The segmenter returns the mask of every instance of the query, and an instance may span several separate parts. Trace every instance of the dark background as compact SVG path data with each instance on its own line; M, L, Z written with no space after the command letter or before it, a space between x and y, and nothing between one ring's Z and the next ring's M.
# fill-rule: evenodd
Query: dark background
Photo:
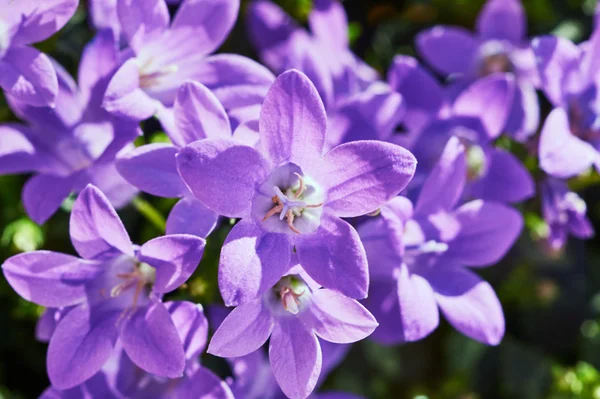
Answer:
M460 335L445 322L430 336L420 342L397 347L382 347L368 340L355 345L342 365L328 377L324 387L353 392L372 398L528 398L600 398L600 290L600 255L597 238L584 242L571 240L563 253L551 253L542 240L544 225L539 216L539 200L533 200L519 207L525 215L526 228L516 246L502 262L481 273L494 285L504 308L508 328L503 343L497 347L488 347ZM344 4L349 16L352 45L355 52L384 74L394 54L414 54L413 41L418 31L436 24L462 25L471 29L484 0L346 0ZM34 340L34 325L43 309L19 298L1 276L0 281L0 398L35 398L48 384L45 369L45 345ZM20 193L27 176L0 176L0 261L25 250L43 249L73 253L68 234L68 212L61 210L44 226L36 226L24 213ZM530 36L554 32L578 42L586 39L591 31L595 0L524 0L528 18ZM225 223L211 235L202 264L187 286L173 295L207 305L219 303L216 276L219 248L230 227ZM74 18L62 31L37 47L53 56L75 75L83 46L93 37L87 21L87 7L83 3ZM141 243L163 233L163 222L174 201L143 196L120 213L134 242ZM570 183L588 203L589 215L598 230L600 222L600 177L594 172ZM234 30L220 51L237 53L257 58L246 37L243 14L248 1L243 1L241 16ZM311 8L311 0L277 0L299 23L304 23ZM137 144L163 139L157 122L149 121L144 124L145 135ZM0 93L0 122L15 120ZM522 148L512 145L513 150L524 158L536 176L535 162ZM205 363L212 366L223 376L229 371L219 361L207 358Z

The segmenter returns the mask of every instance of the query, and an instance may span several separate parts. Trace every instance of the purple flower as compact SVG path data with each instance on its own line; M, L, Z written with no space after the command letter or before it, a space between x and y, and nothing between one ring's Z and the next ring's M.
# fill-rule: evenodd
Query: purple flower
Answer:
M212 89L227 109L243 109L260 104L274 76L265 68L252 60L238 55L229 54L209 55L221 45L232 28L238 15L239 0L184 0L171 22L165 0L118 0L117 8L121 29L130 48L129 56L114 76L107 90L103 105L109 112L139 120L146 119L156 114L167 131L172 128L172 116L170 110L174 103L178 88L187 80L197 80Z
M363 139L385 139L390 136L402 117L404 111L402 98L382 82L378 81L378 74L353 54L349 47L347 18L343 6L336 0L319 0L314 2L314 7L309 16L310 33L296 24L291 17L270 1L259 0L252 3L249 8L248 21L250 36L262 60L278 74L293 68L304 72L315 85L325 105L328 117L329 133L326 146L330 148L341 143Z
M416 161L412 154L399 146L377 141L359 141L340 145L323 155L326 136L326 117L324 107L314 86L304 74L291 70L280 75L270 89L264 101L260 116L260 151L232 140L210 139L197 141L183 148L176 157L179 173L194 195L209 208L226 217L242 219L229 234L222 249L219 271L219 286L226 305L230 306L252 301L274 285L288 269L294 247L305 270L320 284L328 288L337 289L348 296L362 298L367 294L368 279L366 259L362 245L354 228L340 218L359 216L374 211L396 195L407 185L415 171Z
M586 215L587 211L587 207L585 201L574 192L570 191L565 181L549 177L542 182L541 197L542 195L542 210L544 218L549 227L548 241L551 247L556 250L563 247L569 234L582 239L593 237L594 230Z
M381 324L373 335L374 339L385 344L415 341L425 337L435 329L439 322L438 307L455 328L467 336L485 343L494 345L499 343L504 333L504 319L501 306L491 286L467 268L494 264L506 253L518 237L523 225L522 217L519 213L503 204L476 200L457 207L465 184L466 150L458 138L451 138L438 164L425 183L415 207L405 197L397 197L381 209L381 216L362 225L359 229L368 256L372 281L368 299L364 302Z
M208 352L215 355L228 358L243 356L258 350L270 337L269 358L273 374L284 393L291 398L307 398L316 386L322 368L322 351L317 336L327 341L335 343L352 343L363 339L372 333L378 324L373 316L355 300L347 297L336 291L319 287L305 275L297 260L293 258L290 272L260 297L237 307L227 316L215 333L209 345Z
M441 87L412 58L397 56L390 72L390 82L395 88L400 90L407 101L407 120L415 130L400 141L411 150L419 161L419 168L413 182L410 187L412 193L423 184L429 173L435 166L449 138L453 136L459 137L466 149L468 183L464 193L465 197L504 202L518 202L533 196L535 188L532 177L516 156L507 151L494 147L493 142L502 132L510 111L514 87L514 81L511 76L499 74L482 78L470 85L451 103L443 96ZM422 93L426 93L427 97L423 98Z
M169 136L174 144L160 143L144 145L122 155L117 162L118 171L126 180L141 190L160 197L182 198L172 210L167 221L167 234L184 233L205 237L213 230L217 223L218 215L196 199L179 174L176 163L176 154L186 145L195 141L210 138L232 139L230 121L224 108L214 95L202 84L195 82L186 82L179 88L174 105L174 128L170 132Z
M191 235L170 235L156 238L139 247L133 245L120 219L104 195L91 184L81 192L73 207L70 224L70 232L73 245L83 259L64 254L45 251L25 253L11 257L2 266L5 277L16 292L24 298L39 305L54 308L69 308L59 321L50 339L47 362L49 376L53 386L58 389L68 389L80 384L98 372L113 353L117 340L130 359L143 370L161 377L177 378L183 375L185 360L183 345L176 328L165 306L160 300L162 294L175 290L194 272L202 256L205 240Z
M27 121L28 125L9 123L0 126L0 173L34 173L33 177L27 181L22 194L25 210L34 221L41 224L53 215L70 193L79 191L89 184L95 184L104 191L114 206L121 207L127 204L137 191L117 173L114 161L117 154L129 145L141 133L136 123L113 117L101 108L103 92L116 64L116 46L110 33L101 33L85 48L79 70L78 87L70 76L59 65L55 64L59 79L59 88L55 108L30 106L9 97L10 106L17 115Z
M558 178L568 178L581 173L593 165L598 169L600 168L600 154L598 153L600 133L600 112L598 108L598 60L600 60L600 30L597 29L585 46L577 46L566 39L555 37L542 37L534 39L533 44L538 62L544 93L556 108L548 115L541 133L539 148L540 167L547 173Z
M5 90L6 94L21 102L34 106L54 106L58 92L59 86L53 64L47 56L30 46L31 44L44 41L63 27L69 20L77 8L79 0L46 0L42 2L26 1L3 1L0 5L0 87Z
M176 329L185 351L186 365L183 377L176 379L168 379L147 373L132 362L125 351L120 347L116 349L100 371L82 384L67 390L60 390L54 387L50 387L42 394L41 399L83 399L91 397L114 398L149 398L232 399L234 398L228 386L209 370L201 366L198 360L206 345L208 329L208 324L201 307L188 302L166 302L165 306Z
M496 73L511 73L516 77L517 88L505 129L518 140L525 140L535 132L539 123L539 106L535 89L539 84L534 54L526 37L526 20L523 8L519 0L488 0L476 22L477 32L476 36L462 28L447 26L438 26L420 33L415 42L420 55L440 73L453 76L466 81L471 81L483 76Z

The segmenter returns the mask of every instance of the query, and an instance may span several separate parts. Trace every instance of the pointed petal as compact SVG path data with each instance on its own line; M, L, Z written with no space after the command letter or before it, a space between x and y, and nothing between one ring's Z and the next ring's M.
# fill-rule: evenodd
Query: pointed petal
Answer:
M124 320L120 336L120 340L126 353L137 366L148 372L162 377L177 378L182 377L185 365L185 356L181 339L170 316L163 303L157 302L145 307L140 308Z
M443 26L437 26L419 34L416 39L416 46L420 55L439 72L443 74L468 74L472 66L474 57L478 48L478 43L471 33L462 28ZM455 55L460 53L460 57Z
M218 214L208 208L195 198L185 197L178 202L173 208L170 213L167 220L166 229L166 234L189 234L205 238L213 231L217 224L218 220Z
M301 167L306 167L314 159L321 156L324 147L327 119L323 104L315 87L306 75L296 70L290 70L280 75L272 85L263 103L260 118L261 143L270 157L273 164L278 165L284 162L292 162Z
M489 0L482 9L476 23L478 31L484 39L490 39L507 40L515 44L520 44L526 36L526 18L524 10L519 0Z
M8 95L21 102L35 106L53 106L55 102L58 90L58 83L56 72L50 59L45 55L33 48L27 47L11 47L0 61L0 85Z
M219 272L219 287L226 306L233 306L248 302L256 298L275 285L288 269L292 250L292 245L287 234L269 233L264 231L252 221L243 220L236 224L225 240L221 253Z
M466 165L465 148L458 138L453 136L447 143L441 156L438 162L426 180L421 190L417 204L415 208L415 213L423 215L435 214L440 211L451 211L461 198L466 181L467 172Z
M12 39L12 44L18 46L40 42L47 39L59 30L71 19L77 8L79 0L48 0L41 3L35 2L20 2L14 5L21 12L19 23L19 27Z
M221 104L211 91L205 86L197 82L189 81L180 86L174 105L175 121L177 128L178 137L173 137L175 144L182 147L194 141L207 138L221 138L225 139L230 138L232 134L229 119L225 110Z
M327 153L324 158L323 169L318 176L319 181L324 185L328 193L325 207L338 217L355 217L369 213L379 208L405 188L414 175L417 162L414 156L407 150L402 147L388 143L370 140L353 142L340 145Z
M492 287L472 272L461 268L447 267L441 267L429 276L429 281L435 292L435 297L442 312L451 324L458 330L469 337L490 345L496 345L500 343L505 331L505 323L501 305Z
M590 167L593 163L598 162L599 155L595 148L572 134L570 130L570 126L567 113L563 108L555 108L547 117L541 132L539 149L540 167L547 173L555 177L564 178L572 177L581 173Z
M173 389L170 393L174 397L182 399L234 399L233 393L227 384L211 371L201 366L191 375L185 377L182 381L175 385Z
M176 156L178 149L172 145L167 143L154 143L138 147L131 151L126 152L120 156L116 163L118 171L128 182L141 190L156 196L176 198L186 195L189 191L187 187L181 178L177 170L176 160Z
M365 298L368 290L368 275L366 254L356 231L350 224L341 219L323 214L321 221L321 225L315 234L297 237L296 248L301 265L314 280L326 288L335 289L352 298Z
M514 78L509 75L499 74L495 74L481 79L472 84L464 91L459 96L454 102L453 109L455 115L478 118L481 122L486 132L491 139L496 138L502 133L513 105L515 88Z
M166 2L163 0L149 0L142 3L135 0L118 0L117 5L118 15L121 27L129 45L138 53L144 46L151 43L161 37L168 27L170 19Z
M156 279L152 289L157 293L163 294L174 290L183 284L192 274L196 269L202 257L206 241L203 239L192 235L180 234L173 234L159 237L151 240L142 245L138 256L139 260L148 264L156 269Z
M447 252L443 255L444 259L451 259L454 263L472 266L485 266L493 264L500 260L512 246L520 234L523 227L523 219L520 213L509 207L499 203L487 202L476 200L463 205L455 211L455 216L460 226L460 232L454 240L448 243L449 247Z
M76 176L59 177L43 174L32 176L25 184L22 194L23 204L27 213L32 220L39 224L43 224L58 210L64 199L66 199L73 190L76 183Z
M0 127L0 174L7 174L32 172L37 170L44 165L43 154L39 153L28 137L31 134L28 128L22 125L14 124L5 124Z
M53 386L60 389L68 389L80 384L98 372L111 355L118 335L115 325L119 317L118 311L97 308L91 309L85 305L80 305L69 312L59 323L50 341L48 349L47 362L48 375Z
M322 361L322 354L317 337L311 332L307 331L300 321L293 318L282 318L274 327L269 346L269 358L273 373L283 392L290 398L307 398L314 389L321 371Z
M16 255L6 260L2 266L5 277L13 289L22 297L27 300L46 307L61 307L74 305L83 301L86 297L86 284L97 276L100 271L98 262L82 260L73 256L47 251L35 251Z
M79 195L73 206L70 222L70 232L72 243L77 251L83 258L90 259L126 254L133 257L134 253L132 244L128 234L119 217L114 209L102 192L92 185L88 185Z
M213 336L209 345L207 352L217 356L229 358L243 356L255 351L265 343L271 334L274 324L273 320L268 309L264 307L262 297L255 300L239 306L234 309L225 319L221 324Z
M255 185L265 180L269 172L268 165L262 154L251 147L239 144L232 140L214 139L207 139L194 142L181 150L177 155L178 172L196 197L209 208L222 215L229 217L243 217L250 214L251 202L255 192Z
M309 15L309 23L311 31L318 39L326 43L329 48L333 50L343 51L347 49L349 45L348 38L348 23L345 11L341 3L336 0L315 0L313 9Z
M186 359L193 360L203 352L207 344L208 332L208 321L204 313L202 305L193 303L186 301L165 302L165 306L170 314L184 346L184 350L186 355Z
M100 80L108 76L118 64L118 45L111 31L105 30L97 33L93 40L84 48L78 71L78 82L79 88L90 96L93 88Z
M321 338L327 341L340 344L351 343L359 341L367 337L374 331L378 324L372 314L357 301L347 297L334 290L326 289L319 289L313 292L311 299L312 303L309 309L301 314L300 316L311 329Z

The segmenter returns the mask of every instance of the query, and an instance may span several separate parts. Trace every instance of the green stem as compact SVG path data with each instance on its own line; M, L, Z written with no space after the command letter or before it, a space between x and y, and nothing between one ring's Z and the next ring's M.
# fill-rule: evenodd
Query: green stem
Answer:
M162 233L164 233L166 228L166 221L162 214L147 201L140 197L136 197L132 202L135 208L150 222Z

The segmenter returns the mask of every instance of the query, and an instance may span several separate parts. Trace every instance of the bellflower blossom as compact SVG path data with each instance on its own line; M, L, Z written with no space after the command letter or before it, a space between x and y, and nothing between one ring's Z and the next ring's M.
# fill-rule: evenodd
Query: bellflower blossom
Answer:
M360 226L359 231L367 252L372 280L369 296L365 303L380 323L372 338L384 344L415 341L424 338L437 327L439 322L438 307L452 325L463 334L487 344L497 345L504 334L504 319L501 306L491 286L467 268L494 264L512 247L523 226L522 217L516 210L499 203L476 200L457 206L466 182L466 150L458 138L451 138L438 164L425 183L414 210L411 201L399 196L381 209L381 216Z
M59 88L57 77L52 61L46 56L30 45L45 40L54 34L66 24L77 9L78 0L47 0L41 1L25 0L21 1L7 0L0 0L0 87L10 96L17 100L33 106L54 106Z
M596 29L591 38L584 46L577 46L566 39L548 36L537 38L533 42L542 81L542 88L547 97L556 108L547 116L540 137L539 150L540 166L546 173L559 178L568 178L579 174L592 166L600 171L600 105L598 94L598 86L600 51L600 29Z
M59 321L50 339L47 360L48 375L54 388L63 390L77 386L96 374L111 356L118 341L131 361L143 370L161 377L178 378L182 376L185 368L185 356L182 342L167 309L160 299L163 294L172 291L185 282L196 268L202 257L205 241L198 237L183 234L158 237L139 247L132 244L123 224L105 196L91 184L83 190L75 202L71 215L70 232L73 245L82 258L46 251L38 251L20 254L9 258L2 266L5 277L14 290L25 299L42 306L57 308L69 308Z
M525 37L527 28L525 12L519 0L488 0L481 12L476 23L477 35L473 34L460 27L438 26L422 32L417 36L416 45L419 54L440 73L468 82L493 73L512 73L517 83L514 100L506 125L502 127L516 139L522 141L534 134L539 124L539 106L535 89L539 84L535 58L529 42Z
M584 239L592 237L594 233L594 229L586 215L587 211L587 207L585 201L574 192L570 191L565 181L549 177L542 182L541 194L542 200L542 212L545 220L549 228L548 242L553 249L559 249L563 247L569 234L579 238Z
M179 89L174 105L174 128L168 134L174 144L160 143L144 145L122 155L117 162L117 167L121 175L129 182L143 191L161 197L182 198L171 211L167 221L167 233L186 233L206 237L216 226L218 215L196 199L180 176L176 164L176 154L185 146L195 141L208 138L217 139L232 139L230 121L224 108L214 95L202 84L195 82L186 82Z
M289 272L278 282L260 297L237 307L226 317L215 333L209 345L208 352L215 355L228 358L243 356L258 350L270 337L269 350L269 358L274 376L282 390L289 398L298 399L307 398L316 386L322 367L322 351L317 336L329 342L344 344L359 341L371 334L377 325L376 320L359 302L333 290L321 288L305 274L295 255L291 259Z
M504 202L518 202L533 196L535 188L533 179L520 160L510 152L494 147L493 140L500 136L510 111L514 88L514 81L510 75L497 74L482 78L470 85L452 102L444 96L442 88L412 57L397 56L389 72L389 80L392 86L406 98L407 108L407 122L413 130L407 137L400 136L398 142L407 146L415 155L419 162L419 168L411 187L411 194L422 185L428 174L435 166L449 138L453 136L458 136L466 147L468 168L467 167L468 184L464 193L467 197Z
M108 80L116 65L116 46L111 34L101 33L85 48L79 70L78 87L70 76L59 65L55 64L59 79L59 90L55 108L29 106L9 97L9 105L18 116L27 121L27 125L11 123L0 125L0 173L35 173L24 186L22 196L25 209L33 220L41 224L53 215L70 193L79 191L90 183L97 185L109 198L114 206L121 207L127 204L137 191L117 173L114 162L117 154L129 146L140 133L139 127L130 121L113 117L101 108L102 96Z
M309 16L310 33L296 24L294 20L276 5L269 1L259 0L250 4L248 15L248 22L250 37L265 64L277 73L293 68L304 72L314 83L325 105L328 117L328 126L327 148L346 142L363 139L384 139L390 136L403 116L404 108L402 98L383 82L379 81L377 72L353 54L349 47L347 18L343 6L336 0L316 0Z
M312 278L325 287L338 290L350 297L362 298L367 294L368 280L367 265L363 247L354 228L340 217L354 217L373 212L400 192L412 178L417 163L413 155L402 147L378 141L357 141L341 145L323 154L326 132L326 114L318 92L305 74L291 69L278 77L265 98L260 115L260 151L232 140L207 138L185 146L177 155L177 164L180 175L195 196L209 208L221 215L242 219L229 234L222 249L219 270L219 287L226 305L231 306L251 301L275 285L288 269L294 247L304 268Z
M169 398L194 399L233 399L234 397L228 386L213 373L199 363L199 356L204 350L207 342L208 324L201 307L188 302L166 302L165 306L176 328L184 348L186 363L184 376L177 379L167 379L150 374L141 369L132 362L122 348L116 349L100 371L82 384L67 390L60 390L50 386L42 395L40 399L83 399L91 397L99 397L112 399L123 398L156 398L165 399Z
M117 0L117 10L122 32L130 48L128 56L109 84L103 105L109 112L139 120L146 119L154 115L158 117L166 130L172 129L172 107L179 87L187 80L197 80L213 90L227 110L242 109L260 104L274 77L266 68L247 58L232 54L209 55L221 45L235 23L239 8L239 0L183 0L171 22L165 0Z

